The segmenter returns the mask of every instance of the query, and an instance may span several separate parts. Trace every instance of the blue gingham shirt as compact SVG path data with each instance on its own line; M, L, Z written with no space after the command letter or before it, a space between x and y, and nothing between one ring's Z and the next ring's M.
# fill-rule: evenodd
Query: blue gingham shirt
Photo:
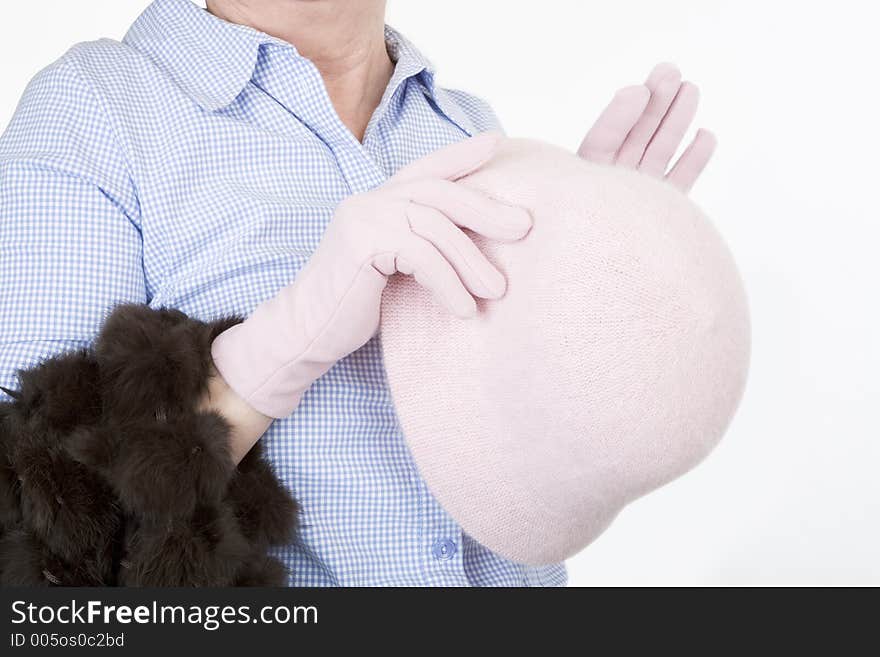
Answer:
M53 353L90 344L108 310L120 302L142 302L154 307L174 307L202 320L249 311L292 281L318 243L337 203L348 195L375 188L400 167L444 145L498 125L492 112L480 99L435 85L433 67L393 29L385 30L389 53L396 62L393 76L360 144L337 117L317 69L289 44L248 27L224 22L186 0L155 0L136 21L121 43L107 39L77 45L31 81L0 144L0 386L17 388L15 372ZM565 566L527 567L502 559L468 537L435 500L419 476L401 434L386 382L379 341L375 338L316 381L292 416L274 422L262 439L277 472L303 507L298 542L277 551L291 571L290 585L563 585Z

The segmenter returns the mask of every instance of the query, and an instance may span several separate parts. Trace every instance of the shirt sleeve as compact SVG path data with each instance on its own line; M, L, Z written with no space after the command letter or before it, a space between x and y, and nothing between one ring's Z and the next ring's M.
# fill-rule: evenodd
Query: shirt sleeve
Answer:
M111 307L122 301L146 302L139 211L136 190L125 153L104 109L105 105L83 77L70 53L37 75L28 86L0 142L0 354L0 386L17 390L17 371L57 353L90 344Z

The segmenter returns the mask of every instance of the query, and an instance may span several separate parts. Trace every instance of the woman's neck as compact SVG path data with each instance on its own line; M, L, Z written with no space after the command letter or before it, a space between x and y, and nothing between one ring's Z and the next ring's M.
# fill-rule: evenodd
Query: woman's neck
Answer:
M301 55L311 60L320 72L334 108L344 123L358 139L362 140L369 120L380 101L394 68L386 49L384 37L384 0L262 0L207 0L207 9L216 16L227 21L249 26L293 44Z

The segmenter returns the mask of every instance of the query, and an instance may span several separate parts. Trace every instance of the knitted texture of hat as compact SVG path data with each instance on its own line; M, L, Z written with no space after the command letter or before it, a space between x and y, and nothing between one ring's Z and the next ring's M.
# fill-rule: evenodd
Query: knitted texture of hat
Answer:
M402 429L417 465L433 494L465 531L493 551L519 562L539 564L564 560L584 548L602 532L626 504L686 472L703 459L722 437L739 403L746 380L751 345L746 298L736 266L724 242L701 210L672 186L627 169L590 164L556 147L526 140L509 140L488 164L462 181L496 198L529 208L535 221L530 235L515 244L474 240L508 279L507 295L499 301L479 301L478 317L465 321L450 316L410 277L394 276L383 298L381 334L389 383Z

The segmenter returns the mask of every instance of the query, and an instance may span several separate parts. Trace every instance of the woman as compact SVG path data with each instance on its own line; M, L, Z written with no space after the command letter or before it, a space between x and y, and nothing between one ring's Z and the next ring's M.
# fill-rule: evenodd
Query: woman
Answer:
M517 239L529 232L529 215L465 190L453 180L491 158L497 136L470 137L499 128L492 110L476 97L436 86L433 67L398 33L384 26L384 0L209 0L204 10L185 0L155 0L136 21L121 43L105 40L77 45L32 81L0 143L0 312L0 385L15 389L15 372L53 354L90 344L108 310L124 301L178 309L193 318L211 319L235 313L249 318L219 335L210 348L216 370L201 404L222 414L233 427L231 453L239 461L260 438L277 472L301 507L299 538L277 554L291 571L290 585L562 585L565 565L530 568L504 560L467 537L432 497L413 466L394 417L375 333L379 300L387 275L414 274L450 311L465 317L474 311L474 298L503 296L505 282L459 228L465 227L495 239ZM697 91L670 65L660 65L645 84L621 90L585 138L579 153L592 160L639 168L688 190L710 157L715 140L702 130L667 176L666 169L696 111Z

